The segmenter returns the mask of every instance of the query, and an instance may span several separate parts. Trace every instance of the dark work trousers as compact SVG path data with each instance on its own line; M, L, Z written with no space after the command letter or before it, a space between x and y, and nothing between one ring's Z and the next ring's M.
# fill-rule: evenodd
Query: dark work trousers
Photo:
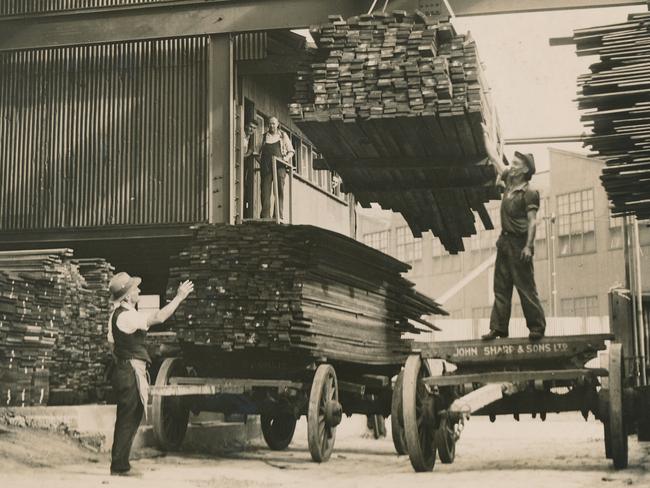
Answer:
M261 204L262 208L261 213L261 218L271 218L271 197L273 194L273 171L269 168L262 167L261 174ZM284 188L286 173L286 168L282 167L278 167L277 171L278 191L278 203L281 220L283 217ZM273 216L275 219L276 215L275 208L274 206Z
M511 314L511 306L513 286L517 289L528 329L532 331L544 333L546 325L544 314L537 291L534 276L534 266L532 260L528 263L521 258L521 253L526 243L526 238L502 233L497 242L497 255L494 274L494 303L491 314L489 329L507 333Z
M254 157L250 156L244 159L244 218L251 219L254 217L253 212L254 188L255 188L254 180L255 168L255 162Z
M115 366L112 379L112 385L117 401L117 411L111 455L111 472L124 472L130 469L129 457L133 441L143 416L144 410L140 397L137 385L136 374L130 363L125 360L117 360Z

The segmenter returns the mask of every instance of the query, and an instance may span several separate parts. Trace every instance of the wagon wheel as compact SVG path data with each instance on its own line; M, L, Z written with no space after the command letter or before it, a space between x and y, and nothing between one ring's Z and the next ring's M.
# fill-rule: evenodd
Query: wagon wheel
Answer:
M408 453L405 436L403 418L402 398L403 384L403 372L400 372L397 377L393 390L391 408L391 420L392 438L394 446L398 455L404 455Z
M152 403L153 430L156 441L162 450L177 450L182 443L187 430L189 415L189 408L185 403L183 397L154 395ZM180 358L166 358L162 364L156 378L155 386L165 386L169 384L169 379L174 376L184 376L186 372Z
M444 417L441 421L439 427L435 432L435 444L440 460L443 464L452 464L455 458L456 435L454 427L454 424L448 421L448 417Z
M334 368L330 365L322 364L317 368L312 385L310 394L307 419L308 423L308 443L312 459L316 462L326 462L330 457L334 446L336 431L336 426L340 423L342 416L342 408L339 400L337 379Z
M430 471L434 468L436 452L434 441L435 419L434 398L421 381L428 374L427 369L418 355L413 355L408 358L404 368L403 389L403 418L406 444L411 464L416 472Z
M622 345L618 343L612 343L610 346L609 357L609 380L608 421L605 425L609 427L609 433L610 451L613 461L615 469L623 469L627 467L628 463L628 437L624 418L623 395L623 388L624 374Z
M289 413L283 413L283 414L272 416L264 414L261 415L261 428L264 439L270 449L278 451L286 449L292 441L296 426L296 420L295 416Z

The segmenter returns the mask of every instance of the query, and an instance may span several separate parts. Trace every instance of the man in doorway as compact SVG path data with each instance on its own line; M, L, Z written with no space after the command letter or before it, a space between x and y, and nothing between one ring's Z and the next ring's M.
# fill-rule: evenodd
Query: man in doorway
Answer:
M284 189L284 182L287 170L285 166L281 164L277 165L276 175L273 174L274 158L278 158L290 164L295 151L292 145L290 137L286 133L280 129L277 117L270 117L268 124L268 131L263 135L259 152L261 167L261 218L266 219L271 218L271 196L273 192L273 179L277 178L279 218L283 219ZM272 216L276 217L275 210Z
M540 340L544 336L546 324L544 314L535 285L533 258L538 209L540 204L539 192L531 188L529 183L536 171L533 155L515 152L512 163L507 167L491 150L491 146L487 144L490 159L495 163L500 173L500 181L504 190L500 211L502 231L496 243L497 253L494 274L494 302L490 319L490 331L482 337L483 341L508 337L508 331L511 309L513 286L517 289L531 340Z
M153 314L138 311L136 307L139 300L141 278L129 276L126 272L120 272L111 279L109 286L113 310L109 318L107 338L115 361L112 378L112 385L117 401L117 413L114 431L114 438L111 453L111 465L110 470L112 475L127 476L131 474L129 459L132 443L146 409L148 394L147 366L152 362L146 348L146 335L150 327L164 322L171 317L181 303L193 292L194 286L190 280L180 284L176 297L160 310Z
M253 119L246 122L244 129L244 135L242 147L244 162L244 218L249 219L253 218L253 206L254 184L254 179L256 150L255 132L257 125Z

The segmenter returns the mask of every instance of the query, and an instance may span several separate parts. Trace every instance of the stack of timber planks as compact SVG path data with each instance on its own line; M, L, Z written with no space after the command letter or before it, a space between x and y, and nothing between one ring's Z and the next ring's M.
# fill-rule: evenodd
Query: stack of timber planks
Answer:
M0 331L0 353L1 367L6 369L19 368L22 379L13 381L11 375L5 376L9 381L2 383L7 401L15 401L20 396L19 404L35 404L46 403L43 393L30 397L23 387L28 380L38 383L47 377L49 399L58 402L54 397L66 398L65 403L77 403L95 399L95 390L103 384L107 358L106 335L108 312L107 281L112 270L104 260L74 260L71 249L45 250L0 252L0 292L2 307ZM89 277L91 285L83 278L82 269Z
M87 319L91 327L89 336L93 339L89 341L90 350L88 358L89 362L91 382L93 389L90 393L91 398L95 394L98 401L106 398L107 392L111 387L110 380L106 375L113 360L110 350L107 346L108 318L112 309L108 287L115 270L114 266L104 259L100 258L75 259L79 272L85 280L92 306L87 308L89 315Z
M48 309L38 297L39 281L25 276L14 276L0 270L0 404L8 406L21 406L47 403L49 395L48 381L42 388L37 387L37 377L48 379L53 359L53 348L59 332L52 320ZM56 300L56 292L49 298Z
M590 66L590 73L582 75L578 78L579 89L578 106L584 112L580 119L591 132L585 139L585 145L594 151L593 155L606 162L600 178L612 204L612 215L636 214L639 219L650 219L650 51L646 48L650 40L650 12L629 15L627 22L598 27L576 30L574 35L578 56L598 56L599 60Z
M451 254L464 250L462 239L476 233L474 210L478 213L486 230L493 226L483 204L498 197L495 168L488 162L482 124L486 127L493 141L500 141L500 131L475 43L469 35L458 34L449 22L438 23L423 15L396 11L358 16L345 20L339 16L331 16L328 24L310 28L322 60L312 64L310 70L298 72L290 111L295 122L323 154L325 164L341 176L346 191L354 194L361 205L367 207L374 202L403 215L415 237L431 230Z
M294 352L335 361L373 365L401 365L412 345L401 336L407 332L419 332L418 326L434 327L421 318L432 314L446 314L436 302L415 291L413 284L401 276L409 266L347 237L312 226L287 226L270 223L255 222L236 226L220 225L199 227L191 245L173 259L167 293L169 298L173 297L180 281L191 279L195 284L195 292L181 305L173 320L180 342L195 345L212 345L222 351L250 351L253 358L256 351Z

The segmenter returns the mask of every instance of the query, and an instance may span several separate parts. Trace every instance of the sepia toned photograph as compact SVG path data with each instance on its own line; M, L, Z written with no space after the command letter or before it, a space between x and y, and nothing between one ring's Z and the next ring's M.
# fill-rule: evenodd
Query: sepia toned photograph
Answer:
M650 0L0 0L0 486L15 488L161 487L186 488L383 488L431 486L525 488L650 487Z

